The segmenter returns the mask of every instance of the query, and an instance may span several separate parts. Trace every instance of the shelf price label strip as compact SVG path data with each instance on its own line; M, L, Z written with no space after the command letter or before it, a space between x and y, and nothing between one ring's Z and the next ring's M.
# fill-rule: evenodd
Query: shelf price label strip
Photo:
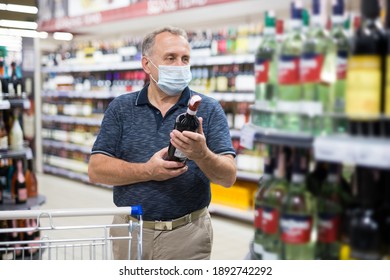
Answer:
M369 139L348 137L342 138L319 137L314 140L314 153L316 160L345 163L363 166L381 168L390 169L390 142L380 139Z

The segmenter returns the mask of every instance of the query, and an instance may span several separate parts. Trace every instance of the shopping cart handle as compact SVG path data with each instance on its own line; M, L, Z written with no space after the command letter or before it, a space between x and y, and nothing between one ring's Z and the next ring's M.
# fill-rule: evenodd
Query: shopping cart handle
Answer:
M142 205L141 207L141 205L137 205L135 206L131 206L131 211L130 215L143 215Z

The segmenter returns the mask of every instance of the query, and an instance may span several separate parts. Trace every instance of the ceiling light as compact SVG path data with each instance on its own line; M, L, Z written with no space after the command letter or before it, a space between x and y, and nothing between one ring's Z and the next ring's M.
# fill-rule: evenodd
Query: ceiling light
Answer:
M0 20L0 26L16 28L34 29L37 29L38 25L36 22L23 21L11 20Z
M33 14L37 14L38 12L38 8L34 6L30 6L14 4L8 4L0 3L0 10L5 10L15 12L26 13Z
M56 40L63 40L68 41L72 40L73 36L73 34L66 32L54 32L53 34L53 38Z
M26 37L38 38L45 39L48 37L48 33L46 32L38 32L34 30L20 29L1 28L0 29L0 34L3 35L17 36Z

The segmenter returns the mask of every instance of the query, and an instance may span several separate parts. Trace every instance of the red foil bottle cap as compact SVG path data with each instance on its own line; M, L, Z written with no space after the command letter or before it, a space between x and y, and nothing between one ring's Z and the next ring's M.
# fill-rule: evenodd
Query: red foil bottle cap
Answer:
M194 113L196 113L196 110L197 112L199 106L202 99L199 95L196 95L192 96L189 102L189 104L188 109Z

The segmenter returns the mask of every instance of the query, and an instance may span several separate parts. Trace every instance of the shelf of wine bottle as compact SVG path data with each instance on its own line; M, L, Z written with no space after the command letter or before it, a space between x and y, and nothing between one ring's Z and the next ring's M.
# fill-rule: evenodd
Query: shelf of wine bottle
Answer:
M61 73L84 72L93 72L110 71L129 70L133 70L142 69L141 61L126 61L128 62L110 63L77 64L64 64L57 66L43 67L42 70L43 73ZM221 65L228 64L235 64L254 63L254 56L251 54L240 54L238 55L231 55L209 56L196 56L191 58L191 65L194 66Z
M61 123L76 124L94 126L100 126L103 118L103 115L98 118L99 117L92 117L94 118L88 117L78 117L74 116L56 115L42 115L42 121L47 122L56 122Z

